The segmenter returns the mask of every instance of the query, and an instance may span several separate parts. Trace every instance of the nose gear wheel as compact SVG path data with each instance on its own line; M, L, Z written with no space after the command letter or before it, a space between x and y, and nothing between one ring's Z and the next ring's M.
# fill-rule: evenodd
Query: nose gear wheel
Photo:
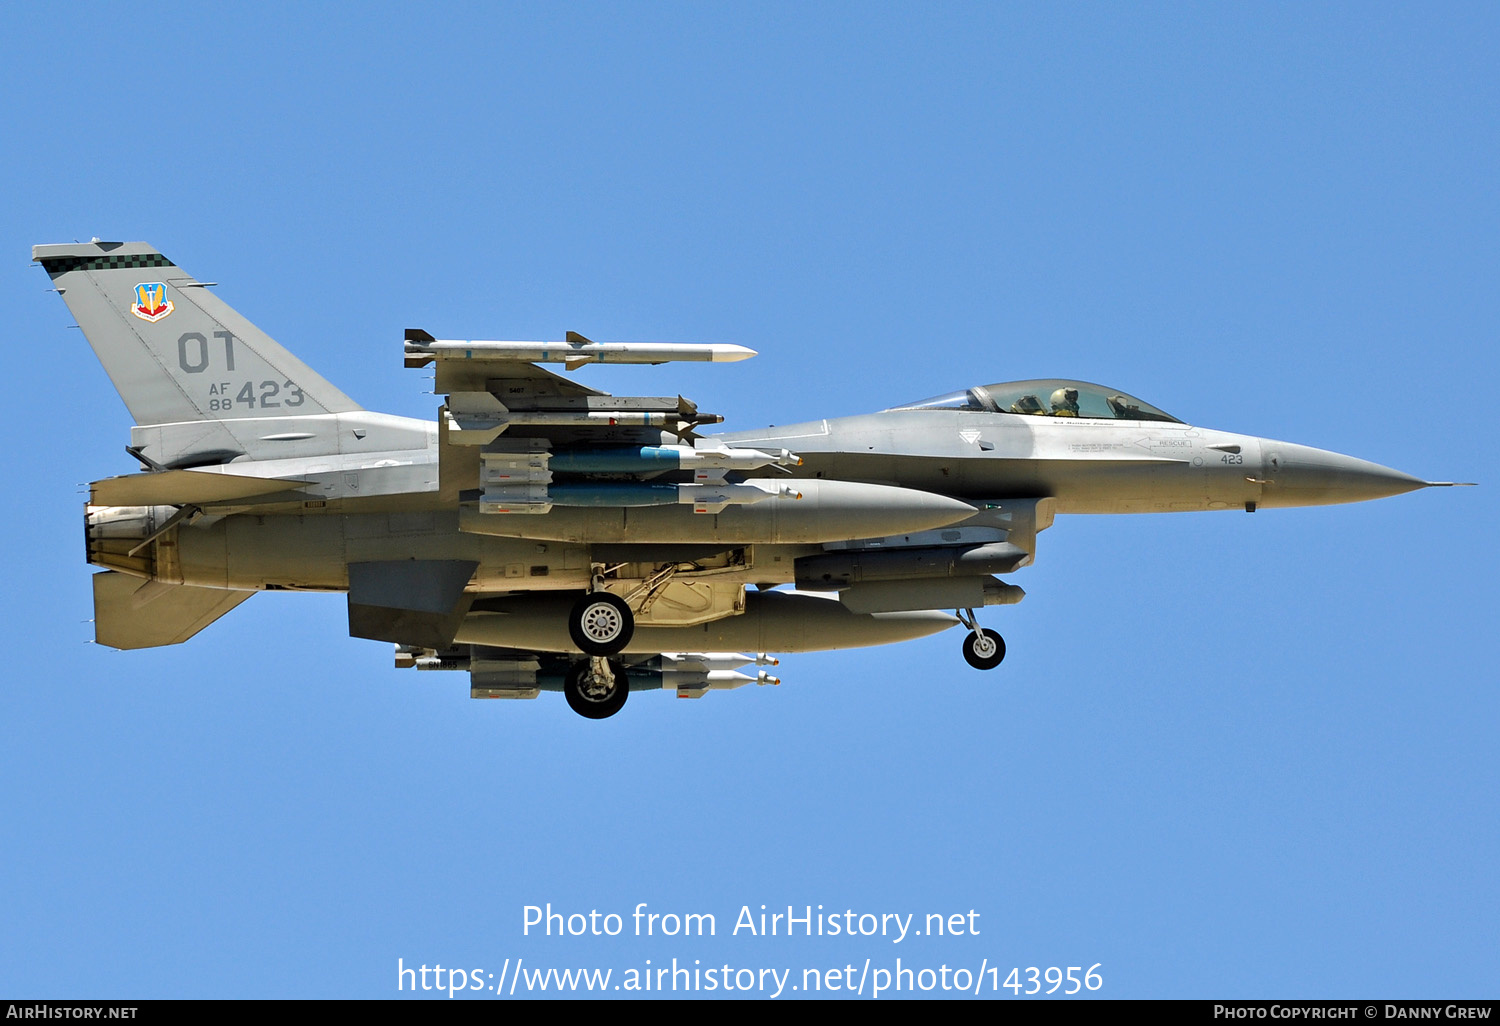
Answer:
M1005 642L999 633L993 630L981 628L968 635L963 642L963 654L966 661L975 669L988 670L997 667L1004 659L1006 652Z

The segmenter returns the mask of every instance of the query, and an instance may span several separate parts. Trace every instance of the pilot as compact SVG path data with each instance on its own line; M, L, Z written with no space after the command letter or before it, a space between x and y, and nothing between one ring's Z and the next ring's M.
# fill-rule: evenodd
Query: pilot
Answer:
M1057 417L1079 417L1078 389L1070 387L1063 387L1054 391L1050 396L1051 415Z

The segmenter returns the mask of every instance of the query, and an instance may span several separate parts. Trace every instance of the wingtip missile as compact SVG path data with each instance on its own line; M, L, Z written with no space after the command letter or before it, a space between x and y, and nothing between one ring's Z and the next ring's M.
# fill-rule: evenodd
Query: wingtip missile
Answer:
M440 340L419 329L408 329L404 341L405 357L410 365L437 359L453 359L564 364L569 371L588 363L660 364L671 362L698 362L721 363L738 362L757 355L756 351L742 345L723 343L596 342L576 332L568 331L564 342L484 340Z

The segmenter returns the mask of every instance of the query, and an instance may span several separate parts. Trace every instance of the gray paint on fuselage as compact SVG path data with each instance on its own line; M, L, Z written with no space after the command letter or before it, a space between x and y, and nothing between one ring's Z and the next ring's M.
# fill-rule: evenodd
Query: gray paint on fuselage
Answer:
M795 472L800 476L833 476L897 484L961 498L1055 497L1059 513L1144 512L1238 507L1260 500L1260 439L1167 422L1113 421L1084 418L1054 418L944 410L898 410L748 432L712 436L715 443L793 447L805 461Z

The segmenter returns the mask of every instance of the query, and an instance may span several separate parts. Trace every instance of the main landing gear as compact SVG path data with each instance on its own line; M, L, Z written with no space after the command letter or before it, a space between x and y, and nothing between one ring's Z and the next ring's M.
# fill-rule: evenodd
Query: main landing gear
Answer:
M974 668L982 670L995 669L1003 660L1006 653L1006 645L999 632L978 626L972 609L956 610L956 615L963 624L970 629L971 633L965 637L962 647L965 660Z
M603 591L595 591L586 595L575 604L568 618L569 633L575 645L587 655L597 657L612 656L624 650L633 635L634 617L627 603L617 596Z
M634 630L634 616L627 602L616 595L600 590L600 567L596 567L595 589L586 594L573 607L567 620L571 640L588 657L574 662L566 674L563 690L569 706L580 715L592 719L602 719L612 716L622 708L628 696L629 684L623 663L611 657L623 651L631 640Z
M574 663L567 673L564 684L564 693L569 706L577 713L587 718L600 719L612 716L622 708L628 697L629 688L627 676L622 662L600 657L591 657Z

